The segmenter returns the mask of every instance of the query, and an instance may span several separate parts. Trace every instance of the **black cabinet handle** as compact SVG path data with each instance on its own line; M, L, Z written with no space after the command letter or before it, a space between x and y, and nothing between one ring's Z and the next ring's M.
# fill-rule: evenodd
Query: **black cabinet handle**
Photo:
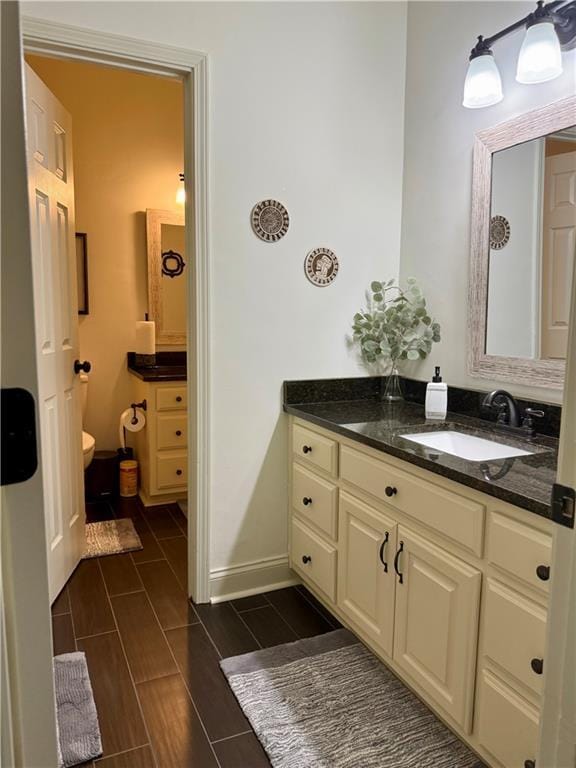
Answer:
M386 486L385 491L385 493L387 497L391 497L397 494L397 488L392 486Z
M383 566L384 573L388 573L388 565L384 558L384 551L385 547L389 540L389 533L390 532L386 531L384 539L381 544L379 552L379 558Z
M178 403L182 401L182 396L176 396L176 402L178 402Z
M307 555L304 555L302 558L303 565L304 564L310 563L312 559L311 556Z
M543 659L539 658L533 658L530 663L532 669L536 674L541 675L543 674Z
M178 476L182 475L182 470L177 468L176 473Z
M524 761L524 768L536 768L536 763L534 760L530 759Z
M304 497L302 501L305 506L312 504L312 498L308 497Z
M81 372L89 373L91 369L91 362L87 361L80 362L80 360L75 360L74 365L74 374L78 374Z
M403 574L399 571L398 567L399 563L399 559L404 547L404 541L399 541L399 547L395 555L394 562L394 569L399 578L398 579L400 584L404 583L403 582Z
M549 580L550 576L550 567L545 565L539 565L536 569L536 573L539 579L543 581Z
M313 451L311 446L304 445L302 449L304 454L307 454Z
M181 430L176 430L176 436L180 437L182 434Z

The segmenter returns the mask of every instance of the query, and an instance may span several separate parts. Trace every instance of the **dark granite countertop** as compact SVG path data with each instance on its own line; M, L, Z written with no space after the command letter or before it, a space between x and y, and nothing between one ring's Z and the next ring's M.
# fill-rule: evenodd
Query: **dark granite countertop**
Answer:
M174 381L187 381L187 375L186 352L157 352L155 356L151 356L155 359L155 365L140 365L138 361L140 359L133 352L129 352L127 356L127 366L130 373L145 381L151 382Z
M550 498L556 475L558 441L551 437L524 438L496 429L491 422L455 413L448 413L445 421L426 420L423 405L412 403L386 404L375 398L345 401L296 404L285 402L284 409L288 413L435 473L545 517L551 518ZM531 455L485 462L469 461L405 439L403 434L451 429L530 451Z

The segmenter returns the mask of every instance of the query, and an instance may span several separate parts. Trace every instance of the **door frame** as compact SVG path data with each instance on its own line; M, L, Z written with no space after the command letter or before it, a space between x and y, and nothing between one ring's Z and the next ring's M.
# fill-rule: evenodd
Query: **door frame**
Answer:
M195 253L194 268L188 271L188 307L195 307L195 314L188 312L187 353L188 361L194 361L194 375L187 375L189 434L196 434L196 450L188 453L188 593L196 603L208 602L210 598L209 567L210 479L210 298L211 294L209 232L208 71L208 56L204 53L59 23L50 22L23 16L21 22L24 52L64 59L87 62L144 73L179 78L184 82L184 170L186 194L185 212L187 253Z

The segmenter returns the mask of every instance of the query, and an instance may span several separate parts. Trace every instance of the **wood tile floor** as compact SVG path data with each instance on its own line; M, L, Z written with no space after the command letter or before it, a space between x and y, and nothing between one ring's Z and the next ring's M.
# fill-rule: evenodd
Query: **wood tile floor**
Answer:
M86 766L98 768L267 768L270 764L228 686L217 662L222 658L326 632L341 625L301 586L216 605L191 605L186 594L186 520L176 505L144 510L139 501L123 499L116 503L87 504L88 521L131 516L145 548L138 552L86 560L80 564L53 606L54 654L80 650L86 653L102 734L104 756Z

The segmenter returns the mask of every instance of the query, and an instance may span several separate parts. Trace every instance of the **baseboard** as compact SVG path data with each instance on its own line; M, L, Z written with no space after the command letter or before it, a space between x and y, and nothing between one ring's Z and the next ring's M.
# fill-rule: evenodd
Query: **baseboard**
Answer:
M180 500L187 500L187 492L166 494L150 496L140 487L138 494L140 499L145 507L150 507L169 504L176 503Z
M299 584L300 580L289 567L288 556L274 557L227 567L212 569L210 575L210 588L211 602L216 603L245 597L267 591L271 591Z

